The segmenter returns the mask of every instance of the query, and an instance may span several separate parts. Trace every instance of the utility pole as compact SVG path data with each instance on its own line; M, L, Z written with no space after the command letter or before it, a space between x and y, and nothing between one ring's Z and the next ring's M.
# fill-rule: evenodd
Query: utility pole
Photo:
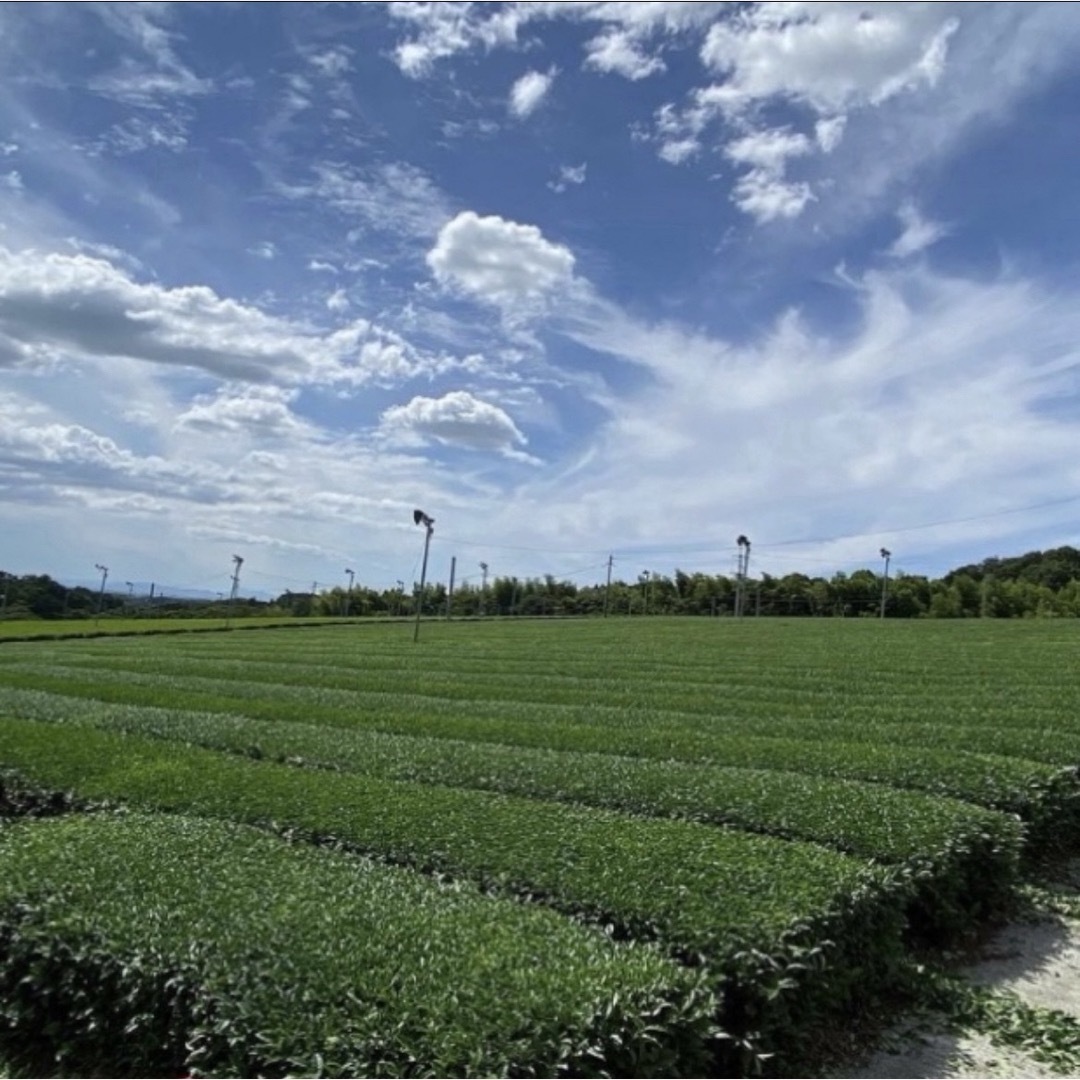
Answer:
M8 576L6 572L0 572L0 587L3 591L0 594L0 619L5 618L8 597L7 594L7 580Z
M446 618L450 622L452 618L452 602L456 570L456 556L452 556L447 597Z
M405 583L403 580L397 579L396 581L398 596L396 608L396 613L397 617L400 617L402 613Z
M346 619L349 615L351 596L355 575L352 569L346 568L345 571L349 578L344 604L344 616Z
M609 553L609 558L607 562L607 575L604 599L603 615L606 619L609 613L610 601L611 582L613 562L613 555Z
M240 569L244 561L242 557L234 554L232 557L234 568L232 579L231 589L228 602L226 618L226 628L229 628L231 621L233 606L238 594L239 579Z
M480 562L479 566L482 572L482 584L479 610L479 614L483 617L486 613L486 602L487 580L488 572L489 568L487 562Z
M108 568L100 564L95 564L95 569L101 572L102 576L97 602L95 614L95 625L97 625L102 609L104 592L108 574Z
M425 537L421 576L416 608L416 618L414 630L414 643L418 642L421 614L426 581L426 571L431 537L433 532L434 520L421 510L415 509L413 513L414 524L425 526Z
M644 570L641 576L641 580L643 587L643 607L642 614L647 616L649 593L650 571Z
M880 554L884 561L884 574L882 582L882 588L880 604L880 618L884 620L886 612L889 567L891 556L891 552L883 546L880 550Z
M756 587L755 617L760 617L761 613L761 585L759 581Z

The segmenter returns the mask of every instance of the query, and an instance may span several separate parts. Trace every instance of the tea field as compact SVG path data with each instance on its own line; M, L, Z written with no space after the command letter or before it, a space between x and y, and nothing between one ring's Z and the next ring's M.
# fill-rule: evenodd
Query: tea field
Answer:
M896 1000L921 949L951 943L1006 909L1033 859L1075 847L1080 828L1080 624L1073 622L639 619L425 623L418 646L405 624L360 623L291 630L2 642L0 647L0 1058L13 1075L670 1076L800 1074L852 1013Z

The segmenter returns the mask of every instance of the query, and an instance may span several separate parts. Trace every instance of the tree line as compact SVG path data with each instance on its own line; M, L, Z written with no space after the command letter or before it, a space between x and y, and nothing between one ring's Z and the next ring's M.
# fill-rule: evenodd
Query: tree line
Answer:
M548 575L533 578L495 577L485 589L471 582L456 587L449 608L446 583L427 584L422 597L404 589L336 588L310 592L286 591L272 600L239 597L232 605L231 614L309 617L374 616L405 617L415 615L417 601L427 616L530 616L665 615L732 616L735 609L737 582L732 576L676 571L670 575L650 572L630 581L580 585ZM957 618L1080 617L1080 551L1070 546L1005 558L996 557L952 570L939 579L899 572L887 582L886 615L893 618ZM229 601L135 596L80 587L67 588L46 575L4 576L0 580L2 617L55 619L152 615L156 617L224 617ZM866 568L825 578L794 573L778 577L762 573L746 582L742 609L746 616L833 617L876 617L880 612L883 576Z

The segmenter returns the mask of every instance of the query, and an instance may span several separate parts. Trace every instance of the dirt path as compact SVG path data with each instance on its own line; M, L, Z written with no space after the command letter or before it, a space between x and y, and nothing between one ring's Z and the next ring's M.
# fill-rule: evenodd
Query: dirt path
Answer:
M979 1017L924 1014L907 1018L886 1034L872 1054L828 1075L833 1080L868 1080L872 1078L1030 1078L1080 1076L1080 859L1051 888L1034 890L1031 916L1003 928L980 949L976 959L958 973L959 1000L968 1001L967 990L983 1004Z

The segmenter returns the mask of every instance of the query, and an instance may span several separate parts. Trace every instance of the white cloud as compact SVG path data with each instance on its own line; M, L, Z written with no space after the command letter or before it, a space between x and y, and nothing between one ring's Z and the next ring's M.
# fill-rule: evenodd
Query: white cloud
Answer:
M105 150L118 154L134 154L150 149L163 149L178 153L187 147L189 117L177 110L168 113L154 114L152 119L137 115L131 116L110 128L93 146L98 153Z
M732 202L760 222L797 217L816 195L808 180L789 181L785 176L787 159L834 152L841 142L851 112L879 106L904 92L935 86L944 73L949 41L960 25L948 5L879 3L867 8L841 3L794 3L749 5L710 25L701 49L702 61L722 80L693 90L683 110L669 103L656 112L653 137L661 158L675 165L687 161L700 151L706 131L718 122L741 131L724 149L728 159L748 166L749 172L735 181ZM813 137L792 130L772 130L761 127L760 110L771 102L797 106L811 113Z
M637 80L664 69L663 60L656 54L657 42L706 25L729 5L715 2L685 2L681 0L645 3L580 2L576 3L509 3L499 6L471 3L390 3L390 16L413 29L413 36L398 45L394 56L402 72L414 78L429 75L438 61L474 49L491 50L518 44L520 32L531 24L549 20L568 20L597 25L601 31L585 45L587 67Z
M637 81L664 70L666 66L660 56L646 54L633 35L623 30L610 29L594 37L586 46L587 52L586 66L605 73L616 73L632 81Z
M553 68L546 72L531 70L514 82L510 94L509 107L512 114L519 119L527 118L541 105L551 90L557 71Z
M431 238L452 211L446 198L424 171L404 162L361 168L343 163L321 162L313 167L314 178L308 182L279 185L280 194L293 199L309 199L333 209L354 220L355 228L351 238L358 239L367 231L386 232L410 238Z
M815 197L808 183L786 181L769 170L754 169L737 179L732 194L732 201L738 208L752 217L760 224L776 221L796 218Z
M711 26L701 50L703 63L725 77L729 109L736 110L777 96L804 103L822 115L834 115L852 107L878 104L918 84L933 85L943 72L948 41L959 25L948 5L928 4L879 3L871 6L840 3L797 3L757 4Z
M735 163L748 165L778 175L783 175L788 158L807 155L812 149L812 144L806 136L786 129L758 130L731 142L725 147L725 155Z
M0 175L0 185L12 192L19 192L24 189L24 185L22 177L19 171L15 170L11 170L5 174Z
M1075 389L1080 363L1080 308L1071 297L1017 279L986 283L946 278L920 268L867 275L848 296L857 304L855 329L824 336L791 311L749 343L737 344L672 325L645 326L613 308L597 307L571 330L574 340L652 373L647 386L607 397L608 417L583 464L527 492L532 500L552 499L539 528L566 544L615 531L624 543L682 546L687 522L711 521L716 535L747 531L763 544L796 536L865 532L951 517L974 516L1080 491L1074 449L1080 426L1075 414L1047 411L1044 403ZM935 546L973 536L1007 535L1029 525L1014 518L938 530L931 539ZM824 557L850 558L866 540L820 547ZM730 466L719 472L701 469L701 446ZM632 507L664 505L666 522ZM584 527L575 508L587 504L595 509ZM596 492L618 492L618 499L598 500ZM527 513L525 499L507 512Z
M380 430L385 438L402 445L421 444L430 439L445 444L481 451L497 452L515 458L528 457L519 450L528 441L503 409L479 399L464 391L453 391L440 398L417 396L406 404L389 408L382 414Z
M273 260L277 254L277 249L275 244L271 241L263 240L248 248L248 253L265 260Z
M549 189L558 194L565 192L569 186L583 184L586 178L587 164L583 163L576 166L566 165L560 166L557 179L546 184Z
M307 426L300 421L290 407L297 395L296 391L279 387L278 386L226 386L212 396L198 396L176 420L176 427L206 433L235 432L262 438L273 438L293 437L307 430Z
M931 246L948 233L948 228L942 224L923 218L914 201L908 200L898 209L897 216L903 228L901 234L889 248L889 254L896 258L905 258L918 253Z
M748 166L750 170L737 180L732 193L732 202L760 223L797 217L814 195L806 182L791 183L784 178L788 159L809 154L814 146L806 136L783 129L755 131L730 143L725 150L726 156L735 163Z
M480 300L510 309L534 305L556 291L568 287L573 279L574 257L567 247L546 240L537 227L515 223L494 215L481 217L471 210L459 214L442 228L435 245L427 255L427 262L439 283L459 290Z
M308 62L322 75L328 78L335 79L345 74L351 67L353 54L353 50L346 46L338 45L319 51L310 53L307 57Z
M94 11L113 32L141 51L142 58L125 56L115 70L91 80L90 87L97 93L136 107L159 109L172 106L176 99L203 96L213 91L213 81L198 76L180 59L175 48L176 35L167 27L171 15L168 4L103 4L95 6Z
M837 148L842 140L847 121L846 116L842 115L818 120L815 124L815 136L820 149L825 153L830 153Z
M325 302L327 308L334 312L342 312L348 309L350 305L346 291L341 287L329 295Z
M324 335L295 322L265 314L257 308L221 297L205 286L168 287L139 283L107 260L83 255L41 254L32 250L14 252L0 247L0 367L24 364L46 364L60 358L124 358L172 367L202 370L220 379L358 385L371 381L391 382L451 368L456 362L447 357L422 354L399 336L361 319Z

